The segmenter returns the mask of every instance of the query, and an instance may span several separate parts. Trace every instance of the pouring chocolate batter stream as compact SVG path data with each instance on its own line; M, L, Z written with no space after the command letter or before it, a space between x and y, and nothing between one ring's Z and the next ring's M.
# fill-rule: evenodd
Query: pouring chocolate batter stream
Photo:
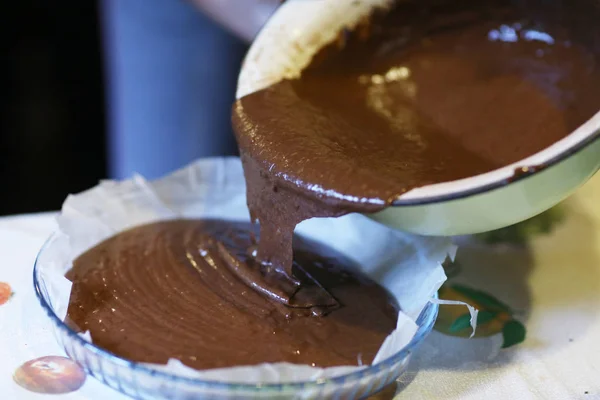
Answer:
M594 53L570 34L571 29L540 10L529 10L528 15L537 16L540 20L523 18L523 8L510 1L403 1L390 13L366 24L357 34L350 34L339 53L333 45L321 52L300 79L284 81L240 99L234 106L233 118L248 184L248 202L251 213L262 225L258 256L265 264L272 264L289 274L292 256L290 243L294 226L306 218L337 216L351 212L370 213L391 205L398 196L412 188L474 176L505 166L534 154L566 136L596 113L600 104L600 72Z
M356 272L349 261L329 249L294 236L294 227L304 220L316 217L335 217L354 212L373 213L391 205L398 196L415 187L473 176L499 168L538 152L569 134L598 111L600 103L600 75L595 49L586 42L567 15L528 9L509 1L474 2L403 1L384 15L376 15L354 32L342 33L339 41L320 52L299 79L283 81L238 100L233 109L233 121L246 177L248 206L253 220L260 223L260 236L253 226L219 221L171 221L142 226L119 234L80 256L67 276L73 283L67 320L76 330L89 331L94 343L120 356L140 362L164 363L172 357L199 369L284 361L317 366L356 365L358 354L369 364L385 338L395 327L398 307L384 289Z

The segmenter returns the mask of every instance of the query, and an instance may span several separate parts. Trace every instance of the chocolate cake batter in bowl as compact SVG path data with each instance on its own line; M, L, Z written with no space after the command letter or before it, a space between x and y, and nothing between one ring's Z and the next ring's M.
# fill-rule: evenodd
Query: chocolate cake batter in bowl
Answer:
M600 6L596 0L545 1L491 0L432 0L298 1L290 0L274 16L256 39L242 67L233 118L247 176L264 189L249 192L249 203L259 220L269 218L260 215L261 204L276 203L283 213L294 212L298 221L314 214L313 203L328 204L327 216L359 211L392 227L421 234L446 235L473 233L495 229L532 217L561 201L600 168L600 90ZM305 203L287 207L287 194L302 194ZM279 193L266 195L275 186Z
M170 314L171 319L156 321L168 315L154 308L161 307L160 296L177 296L173 288L147 282L132 283L122 276L118 277L124 286L117 294L146 290L156 290L154 294L147 294L136 303L130 297L95 304L71 300L68 316L64 322L57 315L45 273L48 267L47 255L57 248L60 237L54 236L47 242L36 263L34 277L36 292L45 311L52 321L54 334L69 356L80 364L87 373L111 387L136 399L252 399L257 398L280 399L344 399L365 398L387 387L406 371L411 355L432 330L439 306L429 302L416 320L417 330L408 344L388 358L374 365L332 377L277 383L252 382L252 370L246 364L285 360L287 354L288 362L318 366L357 364L357 360L368 365L376 355L360 349L377 349L393 327L393 309L388 311L389 318L382 319L369 307L375 302L386 300L374 285L362 295L351 291L344 295L343 288L332 291L345 309L361 312L349 318L345 313L317 324L309 317L291 319L289 324L271 323L268 313L262 310L264 320L246 317L247 299L239 300L242 308L228 315L232 321L227 327L219 326L223 321L210 314L216 310L206 310L212 303L210 297L214 292L197 285L196 278L184 283L179 276L164 284L179 282L178 290L196 290L203 294L193 299L189 294L177 304L162 305ZM230 383L220 377L218 370L206 378L197 376L179 365L200 369L242 366L238 374L248 376L240 382ZM121 240L127 241L127 236L156 234L173 224L178 227L173 231L190 229L189 225L202 226L193 221L160 222L149 229L139 228L128 233ZM146 363L163 364L176 355L183 363L171 362L170 368L162 370ZM120 314L118 321L102 322L110 312ZM312 336L312 342L306 342L301 350L297 350L298 339ZM78 323L93 331L92 337L82 336ZM353 317L358 328L353 331L347 324ZM332 276L337 282L349 279L336 273ZM219 229L220 221L212 221L210 229ZM157 275L144 277L136 274L142 280L155 280ZM157 259L154 268L166 260ZM87 310L87 306L96 307L96 312ZM92 251L103 251L101 246ZM93 252L83 257L93 257Z
M244 398L365 398L392 383L406 370L410 356L431 330L437 314L437 305L430 301L446 278L441 263L456 250L449 239L416 236L394 231L359 214L339 218L317 219L300 224L293 237L292 266L263 262L258 254L270 260L277 259L256 245L263 242L258 226L250 224L242 166L238 158L204 159L162 180L148 182L139 177L123 182L108 182L67 199L58 220L59 230L40 251L34 270L35 290L66 353L83 366L86 372L122 392L139 399Z

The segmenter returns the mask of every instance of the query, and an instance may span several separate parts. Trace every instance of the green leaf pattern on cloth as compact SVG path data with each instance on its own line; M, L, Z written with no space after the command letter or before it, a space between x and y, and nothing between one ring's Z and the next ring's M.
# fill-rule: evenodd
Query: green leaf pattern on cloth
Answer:
M502 348L507 348L520 343L525 340L526 333L526 329L523 324L516 320L511 320L505 323L502 331L503 339L503 344Z
M526 334L526 330L522 323L514 319L514 311L507 305L490 294L485 292L462 285L444 285L440 291L440 297L447 299L463 301L476 307L479 311L477 319L477 329L476 336L488 336L501 333L504 339L502 348L508 348L524 341ZM470 333L470 313L463 313L461 309L456 317L453 313L457 312L458 307L445 307L440 310L440 316L436 325L437 330L451 335L468 337Z

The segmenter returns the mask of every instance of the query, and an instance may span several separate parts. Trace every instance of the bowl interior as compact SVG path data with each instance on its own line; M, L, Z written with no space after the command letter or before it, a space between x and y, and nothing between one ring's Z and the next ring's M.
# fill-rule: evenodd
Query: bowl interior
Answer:
M354 392L367 394L376 392L399 377L405 370L411 355L431 331L438 313L438 305L433 303L427 305L417 319L418 330L409 344L399 352L378 364L347 374L324 380L270 384L229 383L199 379L193 377L166 372L141 363L134 362L118 357L88 341L69 327L59 317L51 296L51 287L47 281L47 273L53 262L55 251L60 251L65 238L63 234L58 233L51 236L39 253L34 265L33 276L34 290L41 305L50 320L56 337L69 356L81 364L88 373L112 387L136 398L155 398L158 389L160 398L176 399L209 394L218 398L245 398L264 397L268 393L278 396L314 393L317 399L322 395Z
M334 40L341 29L353 27L375 9L392 5L392 0L328 0L316 1L288 0L273 16L259 34L251 47L245 60L239 77L237 96L239 98L282 80L297 78L320 48ZM572 133L544 150L509 165L484 174L454 181L420 187L412 190L398 197L393 205L404 206L445 202L493 190L534 175L538 172L577 154L581 150L600 138L600 111ZM558 19L573 38L593 51L600 66L600 26L596 22L600 16L600 3L593 0L558 0L551 3L542 0L524 1L506 1L522 8L524 16L533 18L543 24L546 19ZM471 6L467 0L465 7ZM566 8L573 12L563 12Z

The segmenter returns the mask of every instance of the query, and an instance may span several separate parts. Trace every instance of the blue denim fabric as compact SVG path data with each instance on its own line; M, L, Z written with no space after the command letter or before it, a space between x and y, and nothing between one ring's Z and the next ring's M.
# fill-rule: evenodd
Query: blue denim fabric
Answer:
M103 0L101 4L104 30L103 34L106 65L109 170L112 178L121 179L137 172L149 178L154 178L165 174L203 156L233 154L236 148L230 125L230 111L235 89L236 79L245 45L204 16L190 3L184 0Z

